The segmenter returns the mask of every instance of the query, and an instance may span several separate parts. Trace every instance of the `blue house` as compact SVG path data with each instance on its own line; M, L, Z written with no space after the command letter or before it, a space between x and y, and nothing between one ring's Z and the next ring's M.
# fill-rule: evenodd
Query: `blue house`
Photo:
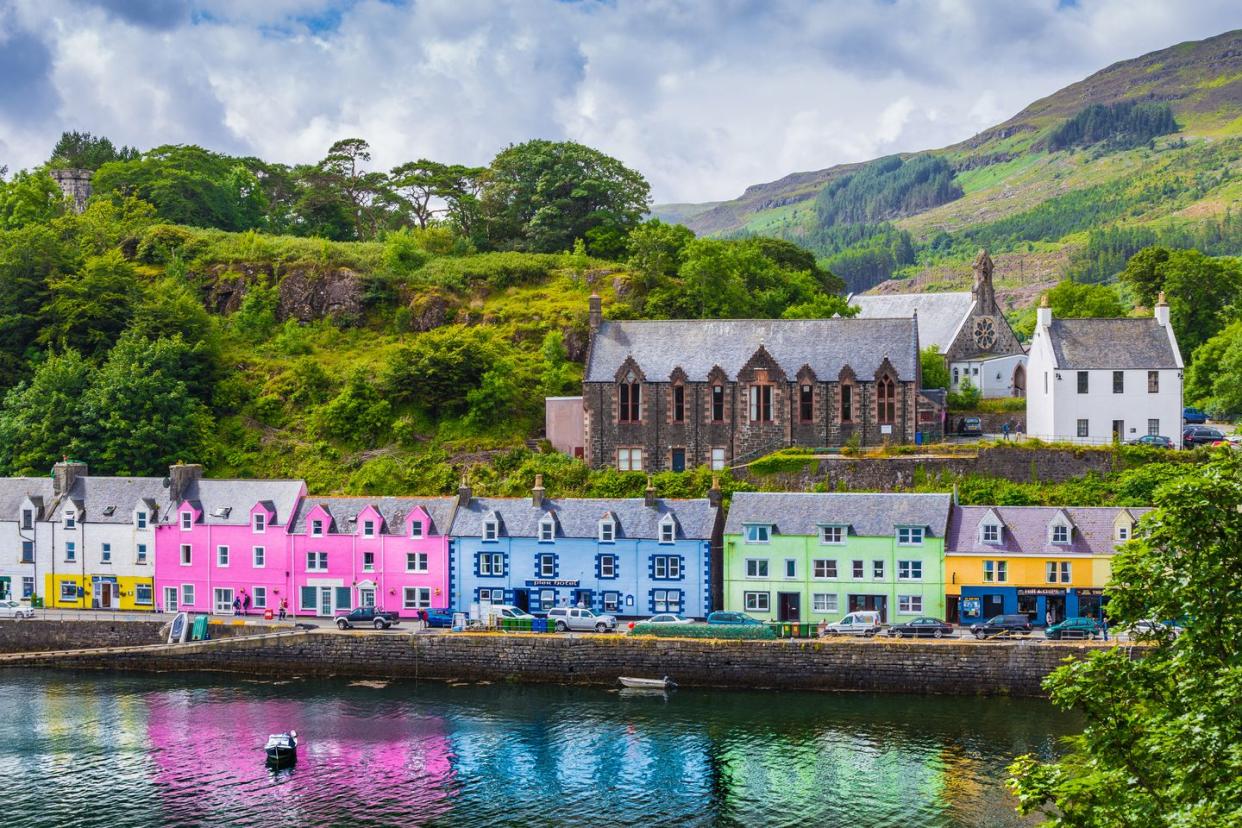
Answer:
M713 609L713 551L718 551L722 523L718 489L705 499L673 500L658 499L650 486L644 499L547 499L539 477L530 498L474 498L463 485L451 530L450 568L454 607L463 610L480 601L511 604L537 614L558 606L584 606L620 617L640 617L668 611L702 618Z

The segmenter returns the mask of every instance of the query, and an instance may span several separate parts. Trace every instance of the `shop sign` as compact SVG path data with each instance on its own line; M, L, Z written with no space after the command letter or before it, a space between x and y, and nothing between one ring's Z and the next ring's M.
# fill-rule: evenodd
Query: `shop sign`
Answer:
M1078 596L1104 596L1104 588L1076 588L1075 591Z
M959 603L959 608L964 617L977 617L981 615L981 599L977 596L961 596Z
M535 579L525 581L526 586L531 587L578 587L580 582L578 579Z
M1062 597L1066 595L1066 590L1062 588L1017 588L1017 595L1020 597L1041 596L1054 597Z

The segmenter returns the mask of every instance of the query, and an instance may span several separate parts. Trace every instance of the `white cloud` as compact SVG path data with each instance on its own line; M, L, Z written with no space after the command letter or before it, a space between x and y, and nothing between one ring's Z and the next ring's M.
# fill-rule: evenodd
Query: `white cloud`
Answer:
M198 0L126 3L115 0L0 0L0 36L50 60L28 72L0 106L0 164L18 167L42 162L62 129L85 129L143 147L182 141L289 163L316 161L338 137L365 136L382 168L423 156L464 163L485 164L502 146L535 137L579 140L616 156L647 175L660 201L720 199L791 172L955 143L1009 116L1027 104L1116 60L1226 30L1238 22L1234 0L1171 5L1161 0L1089 0L1061 9L1055 0L893 0L885 3L734 0L558 1L421 0L406 4L376 0Z

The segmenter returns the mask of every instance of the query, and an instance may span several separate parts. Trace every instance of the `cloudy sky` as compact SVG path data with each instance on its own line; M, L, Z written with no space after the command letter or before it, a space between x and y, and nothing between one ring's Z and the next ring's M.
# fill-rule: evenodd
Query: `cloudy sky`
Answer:
M577 140L610 153L648 176L658 202L732 198L746 186L797 171L952 143L1009 117L1030 102L1117 60L1242 26L1238 0L764 0L512 0L0 0L0 164L15 169L42 162L62 129L87 130L141 148L180 142L291 163L317 160L338 137L362 136L373 145L376 166L385 168L420 157L482 165L503 146L536 137Z

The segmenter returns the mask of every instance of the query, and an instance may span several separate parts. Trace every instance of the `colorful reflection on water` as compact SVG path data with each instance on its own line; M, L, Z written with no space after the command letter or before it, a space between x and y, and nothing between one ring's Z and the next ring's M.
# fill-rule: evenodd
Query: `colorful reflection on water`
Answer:
M319 825L427 825L578 824L638 825L1021 826L1002 783L1007 762L1024 751L1048 755L1077 722L1038 701L792 693L681 691L668 696L578 688L325 681L253 682L222 676L84 674L5 670L0 681L0 762L10 826ZM300 733L299 760L292 770L266 769L261 748L268 733L291 728Z

